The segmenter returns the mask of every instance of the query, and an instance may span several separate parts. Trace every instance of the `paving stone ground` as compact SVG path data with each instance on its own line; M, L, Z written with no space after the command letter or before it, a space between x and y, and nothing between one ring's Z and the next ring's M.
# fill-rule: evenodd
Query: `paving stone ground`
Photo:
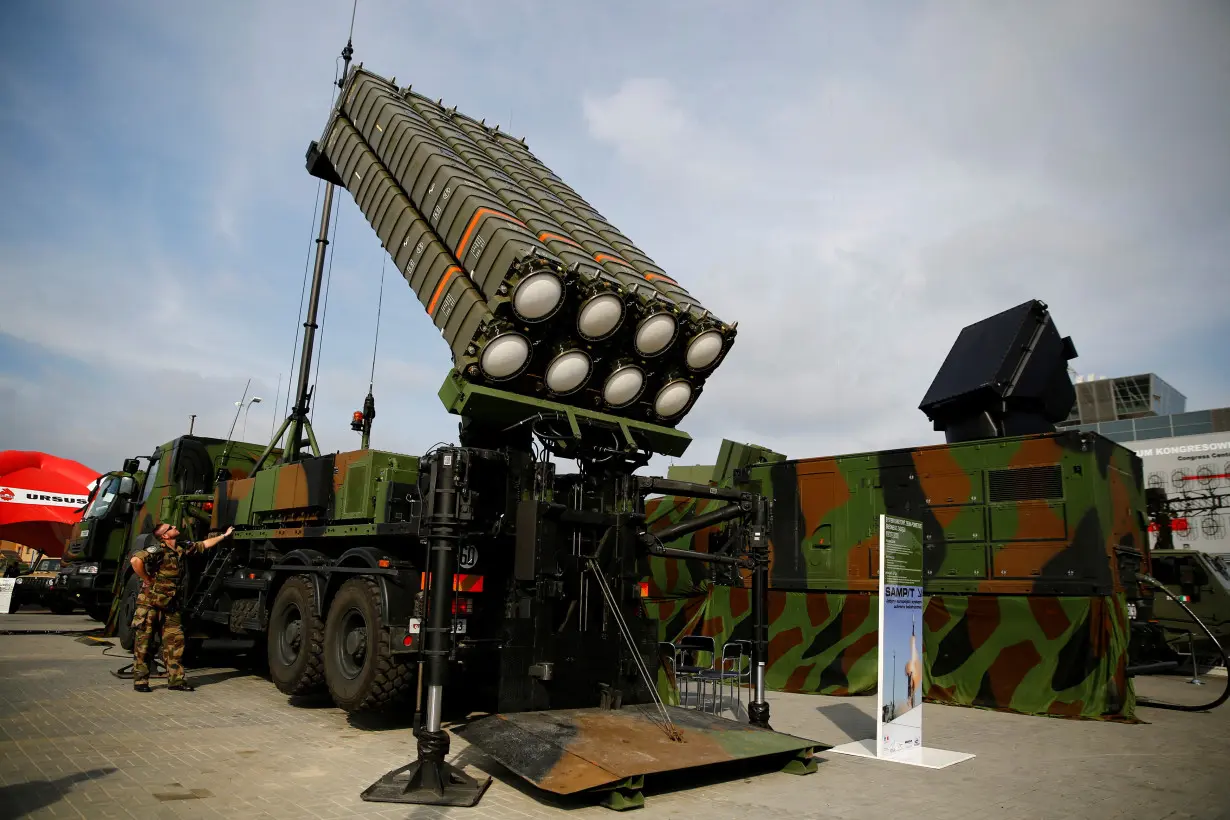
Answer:
M410 718L357 721L326 703L291 704L266 678L235 668L199 668L188 673L200 689L192 693L172 693L156 678L153 694L138 694L111 673L131 660L120 648L86 645L71 634L0 634L0 818L414 818L614 818L607 809L540 793L454 735L450 759L474 773L488 772L495 780L477 808L448 809L365 803L358 794L383 773L410 761L415 746ZM875 818L908 814L920 818L1033 818L1230 818L1230 703L1205 714L1140 708L1144 724L1128 725L1022 716L927 704L924 725L926 745L976 754L971 760L937 771L822 752L817 773L800 777L775 772L718 783L703 773L689 779L646 783L647 807L632 816L651 818ZM770 693L774 728L831 746L872 736L875 697L843 698ZM1138 678L1139 695L1188 704L1213 699L1225 679L1207 678L1205 687L1187 685L1185 676Z

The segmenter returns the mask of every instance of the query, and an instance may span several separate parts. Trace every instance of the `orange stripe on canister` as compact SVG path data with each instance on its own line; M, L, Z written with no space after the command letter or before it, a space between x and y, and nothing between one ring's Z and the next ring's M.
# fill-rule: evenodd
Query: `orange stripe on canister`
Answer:
M462 260L464 256L464 251L469 242L470 238L478 223L484 215L490 215L510 221L523 227L526 227L524 223L510 215L490 208L482 207L477 210L468 224L458 246L455 256L458 260Z
M440 298L452 276L461 269L457 266L451 266L443 275L433 294L432 298L428 306L428 310L429 316L433 316Z

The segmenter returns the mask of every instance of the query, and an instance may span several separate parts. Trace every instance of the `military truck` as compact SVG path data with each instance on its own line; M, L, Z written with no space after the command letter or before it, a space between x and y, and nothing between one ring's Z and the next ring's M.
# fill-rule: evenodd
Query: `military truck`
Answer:
M273 684L291 696L326 691L347 712L414 703L421 685L417 761L388 774L362 794L366 800L473 805L488 785L445 763L449 737L441 728L445 683L461 712L502 712L466 726L466 737L521 776L558 793L602 789L616 808L639 805L644 774L734 760L779 759L796 774L815 771L811 741L771 732L762 674L767 659L767 502L753 492L634 475L655 454L680 455L691 438L677 427L733 343L736 327L718 319L553 174L518 140L359 67L351 69L348 44L340 93L321 139L307 148L307 169L325 184L294 406L267 446L182 436L158 448L143 470L135 459L104 478L68 548L67 580L99 609L112 597L108 627L132 646L130 620L138 590L127 556L147 546L158 521L176 522L190 539L234 527L233 537L188 561L179 601L189 642L263 652ZM362 436L359 450L322 453L310 424L311 366L335 188L346 187L446 341L454 363L439 393L447 410L459 416L459 445L440 445L419 456L369 447L376 402L370 390L350 426ZM675 523L671 537L725 521L734 535L729 554L698 559L745 569L752 575L754 684L745 725L678 708L663 701L656 627L646 608L638 563L646 554L672 554L646 532L646 499L663 494L723 499L723 511ZM530 742L544 718L559 730L552 742ZM558 474L550 456L578 463L577 473Z
M21 607L27 605L37 605L46 607L55 614L70 614L74 609L73 601L60 593L57 587L57 572L61 559L43 557L35 561L28 572L18 575L14 588L10 605L10 611L15 612Z

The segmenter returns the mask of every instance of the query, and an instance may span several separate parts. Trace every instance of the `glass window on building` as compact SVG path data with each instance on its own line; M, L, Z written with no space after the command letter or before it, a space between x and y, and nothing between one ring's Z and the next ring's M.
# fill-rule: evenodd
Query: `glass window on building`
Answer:
M1127 435L1129 441L1134 432L1133 420L1127 419L1118 421L1105 422L1098 425L1098 432L1107 437L1112 438L1116 435Z
M1168 434L1171 432L1171 416L1161 416L1159 417L1147 417L1134 420L1134 426L1138 435L1145 433L1152 433L1163 431Z
M1114 397L1116 415L1121 419L1155 413L1152 397L1152 379L1150 375L1141 375L1115 379L1112 386Z

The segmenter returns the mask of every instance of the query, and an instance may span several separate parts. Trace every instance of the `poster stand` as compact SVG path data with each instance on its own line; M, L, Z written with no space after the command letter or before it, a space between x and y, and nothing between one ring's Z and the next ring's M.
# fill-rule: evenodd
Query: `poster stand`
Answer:
M923 682L922 657L923 570L922 523L909 519L879 515L880 564L879 569L879 629L876 737L839 745L827 751L936 769L943 768L974 757L970 754L926 747L922 743Z
M16 578L2 578L0 581L0 615L8 615L13 596L16 594Z

